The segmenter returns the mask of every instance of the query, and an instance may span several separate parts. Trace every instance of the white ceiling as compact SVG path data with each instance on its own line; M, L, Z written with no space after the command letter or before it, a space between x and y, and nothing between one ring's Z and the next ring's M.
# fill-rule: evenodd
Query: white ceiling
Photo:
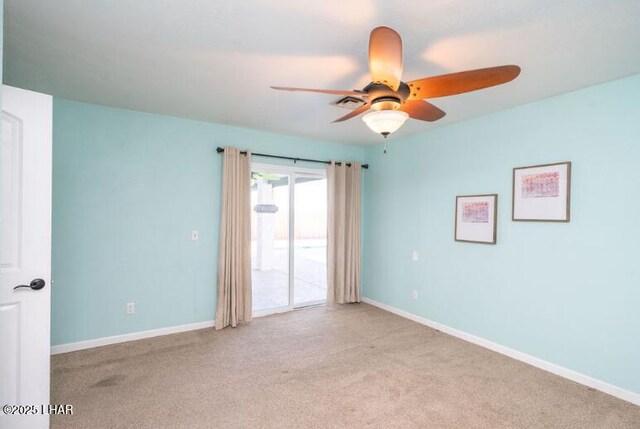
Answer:
M71 99L347 143L372 144L381 141L359 118L335 125L330 122L348 111L329 104L336 96L272 91L270 85L345 89L362 88L367 82L367 52L369 31L380 24L392 27L402 35L404 43L404 81L456 71L508 64L520 64L523 73L512 83L478 92L431 100L448 114L438 123L409 120L396 135L401 136L640 72L640 0L435 0L427 1L341 0L337 1L265 0L243 1L221 0L5 0L4 83Z

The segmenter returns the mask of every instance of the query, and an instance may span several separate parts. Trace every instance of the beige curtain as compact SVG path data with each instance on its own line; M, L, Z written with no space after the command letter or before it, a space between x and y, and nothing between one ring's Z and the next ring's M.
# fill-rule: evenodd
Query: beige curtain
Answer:
M250 322L252 317L251 260L250 248L251 244L250 201L251 189L251 152L243 156L238 149L226 146L223 156L222 200L220 226L217 291L217 303L215 329L221 329L228 326L236 327L239 322Z
M328 220L327 258L328 281L327 300L329 304L360 302L361 238L361 164L353 163L348 167L344 161L339 165L333 162L327 166Z

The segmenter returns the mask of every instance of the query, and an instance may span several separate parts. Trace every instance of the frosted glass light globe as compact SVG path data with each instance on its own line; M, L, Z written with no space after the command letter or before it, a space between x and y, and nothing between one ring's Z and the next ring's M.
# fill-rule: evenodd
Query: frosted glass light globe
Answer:
M398 130L404 123L408 119L409 115L403 111L395 110L382 110L380 111L373 111L363 116L363 120L371 130L386 137L390 134Z

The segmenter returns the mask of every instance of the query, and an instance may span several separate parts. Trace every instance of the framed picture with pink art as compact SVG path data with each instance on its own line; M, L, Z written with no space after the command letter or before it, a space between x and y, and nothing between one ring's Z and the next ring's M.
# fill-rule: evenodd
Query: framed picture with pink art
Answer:
M482 195L476 195L456 196L454 240L461 242L468 242L490 244L496 244L497 208L497 194L486 194Z
M570 192L571 162L561 162L559 163L513 168L512 207L512 221L521 221L570 222Z

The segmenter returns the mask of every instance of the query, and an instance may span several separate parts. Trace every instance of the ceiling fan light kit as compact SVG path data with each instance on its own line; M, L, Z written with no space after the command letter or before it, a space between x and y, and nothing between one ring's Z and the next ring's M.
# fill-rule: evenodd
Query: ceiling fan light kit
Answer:
M364 115L362 119L372 131L385 137L399 129L409 117L408 113L398 110L375 110Z
M520 73L520 68L516 65L509 65L473 70L417 79L406 83L401 80L403 68L402 43L400 35L389 27L377 27L371 31L369 42L369 70L372 81L361 90L313 89L285 87L271 87L278 90L299 91L358 97L365 104L332 122L342 122L371 110L362 118L371 130L385 137L399 129L408 118L431 122L439 120L447 114L424 99L435 98L465 93L506 83L516 78Z

